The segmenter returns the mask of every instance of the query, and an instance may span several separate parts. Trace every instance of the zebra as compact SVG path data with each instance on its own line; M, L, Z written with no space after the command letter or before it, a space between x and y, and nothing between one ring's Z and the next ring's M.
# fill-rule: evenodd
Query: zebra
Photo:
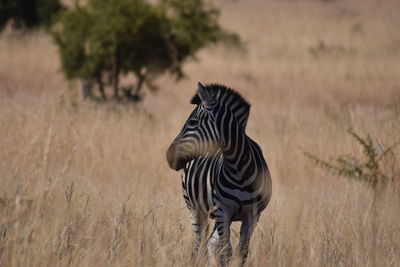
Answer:
M245 132L250 110L250 104L238 93L232 89L218 84L202 85L199 81L197 90L190 103L196 106L185 123L181 131L168 148L166 155L169 167L177 171L183 169L182 176L182 186L183 196L192 218L193 230L195 234L195 247L198 252L201 243L208 216L215 220L214 230L208 240L207 247L209 256L214 258L218 251L221 265L227 263L232 254L232 247L230 241L230 226L233 221L241 221L239 249L243 265L248 255L250 238L262 212L269 203L272 192L272 183L270 173L260 147Z

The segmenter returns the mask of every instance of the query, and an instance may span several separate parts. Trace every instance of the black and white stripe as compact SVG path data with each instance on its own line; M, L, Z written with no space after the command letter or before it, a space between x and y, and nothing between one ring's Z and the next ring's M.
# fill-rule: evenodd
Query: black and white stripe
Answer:
M170 146L167 152L167 159L170 167L176 170L183 169L182 181L183 195L192 217L195 235L196 249L201 244L202 232L209 214L215 221L215 227L212 235L208 242L208 247L210 255L218 251L221 256L221 262L225 263L232 252L230 241L230 226L232 221L242 221L239 249L244 261L247 256L250 238L262 211L266 208L271 196L272 185L269 171L260 147L247 135L245 131L250 109L250 105L235 91L224 86L215 84L204 86L199 83L197 92L190 103L197 105L184 125L182 130Z

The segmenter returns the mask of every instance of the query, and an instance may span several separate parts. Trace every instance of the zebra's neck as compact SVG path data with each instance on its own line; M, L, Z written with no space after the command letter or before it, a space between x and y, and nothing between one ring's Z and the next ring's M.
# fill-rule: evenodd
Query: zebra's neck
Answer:
M241 124L237 122L233 117L229 127L225 127L225 131L223 133L223 139L226 141L222 144L221 148L224 158L224 172L232 178L238 181L241 180L245 180L247 177L247 173L253 173L254 169L254 162L252 162L252 150L249 137L248 137L243 129Z

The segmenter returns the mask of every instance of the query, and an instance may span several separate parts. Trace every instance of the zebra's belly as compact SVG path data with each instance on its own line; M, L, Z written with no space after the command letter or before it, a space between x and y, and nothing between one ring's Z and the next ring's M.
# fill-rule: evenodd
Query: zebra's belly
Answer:
M213 220L216 216L216 213L218 213L218 206L219 201L214 191L197 190L192 189L199 188L193 185L199 186L196 182L189 179L188 183L183 182L182 186L183 194L186 204L191 213L206 215L208 214ZM257 201L254 203L236 203L236 208L232 216L232 221L242 221L244 214L252 213L257 214L263 210L264 210L268 202L264 201ZM197 191L197 193L193 192Z

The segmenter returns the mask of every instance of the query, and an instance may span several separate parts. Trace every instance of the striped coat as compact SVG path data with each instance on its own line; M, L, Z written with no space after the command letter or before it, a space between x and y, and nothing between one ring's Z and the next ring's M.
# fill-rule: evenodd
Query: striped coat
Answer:
M272 188L271 177L260 147L246 134L245 129L249 115L250 105L237 93L233 90L221 85L212 85L204 86L199 83L197 92L190 103L197 105L184 125L180 133L170 146L167 152L167 159L171 168L177 170L183 170L182 179L183 196L193 219L193 227L196 238L196 249L200 246L203 231L208 215L215 220L215 228L211 237L208 242L209 255L219 252L221 263L225 263L231 254L230 233L230 226L233 221L242 221L239 249L244 261L247 256L250 238L261 213L266 207L271 197Z

